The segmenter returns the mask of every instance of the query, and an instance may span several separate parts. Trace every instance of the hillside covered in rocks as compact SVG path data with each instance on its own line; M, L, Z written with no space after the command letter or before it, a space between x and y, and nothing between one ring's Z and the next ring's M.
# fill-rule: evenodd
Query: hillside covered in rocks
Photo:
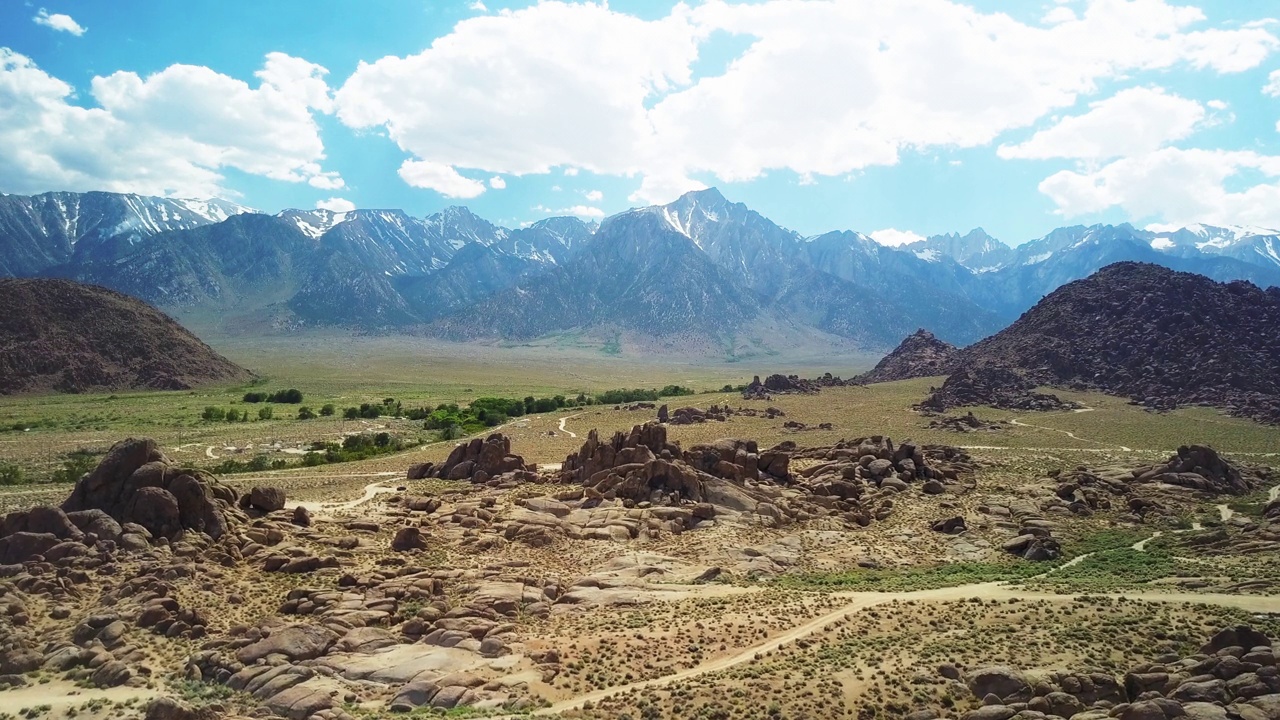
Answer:
M1129 397L1155 410L1198 404L1223 408L1231 414L1270 423L1280 423L1280 287L1263 290L1248 282L1218 283L1203 276L1140 263L1124 262L1107 266L1090 277L1067 284L1045 297L1008 328L961 351L960 362L966 366L990 365L1016 368L1036 384L1098 390Z
M101 287L54 279L0 279L0 352L0 394L58 391L67 392L131 389L178 390L214 382L235 382L249 379L253 374L224 358L168 316L141 301Z

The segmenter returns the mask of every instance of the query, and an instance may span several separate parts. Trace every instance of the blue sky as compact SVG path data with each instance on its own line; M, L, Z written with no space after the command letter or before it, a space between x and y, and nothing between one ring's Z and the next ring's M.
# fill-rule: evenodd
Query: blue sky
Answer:
M1271 1L1074 0L1018 3L956 0L840 1L534 3L468 2L24 2L10 0L0 12L0 192L101 189L187 196L217 194L269 212L288 207L398 207L420 216L457 203L509 227L559 213L598 217L710 185L802 234L853 228L887 240L980 227L1014 245L1062 225L1133 221L1138 225L1205 223L1280 226L1280 6Z

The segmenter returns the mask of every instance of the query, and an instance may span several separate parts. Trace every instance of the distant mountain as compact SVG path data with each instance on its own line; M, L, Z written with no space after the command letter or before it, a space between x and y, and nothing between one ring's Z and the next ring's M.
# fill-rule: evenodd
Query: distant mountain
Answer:
M957 233L932 236L925 240L908 245L906 249L923 259L932 259L937 255L947 257L977 273L988 272L999 268L1012 260L1014 256L1014 250L1008 245L992 237L981 228L977 228L962 236Z
M960 352L958 362L961 366L1000 365L1020 369L1038 383L1097 389L1127 396L1157 409L1186 404L1205 404L1228 409L1231 413L1280 424L1280 289L1262 290L1247 281L1219 283L1201 275L1174 271L1152 264L1124 262L1108 266L1086 278L1068 283L1045 297L1008 328Z
M80 392L127 389L184 389L203 384L246 381L253 375L219 355L169 317L138 300L104 288L55 279L0 279L0 306L6 309L0 316L0 395L44 391Z
M0 276L54 276L101 284L175 311L197 313L248 328L338 325L370 331L412 331L459 337L531 338L562 331L624 331L657 337L701 332L706 338L751 338L755 347L785 346L788 333L874 348L889 347L916 328L930 327L942 342L964 345L989 336L1057 288L1117 261L1142 261L1224 280L1247 279L1261 286L1280 285L1280 235L1259 229L1206 227L1140 230L1128 225L1068 226L1012 249L979 229L890 248L861 233L839 230L805 238L709 188L686 194L670 204L632 209L595 224L557 216L515 230L497 226L459 206L421 219L395 209L287 210L271 217L220 201L177 200L105 193L0 196ZM707 346L732 347L725 342L708 340Z
M101 192L78 193L51 192L33 196L0 195L0 276L20 277L41 275L58 266L73 262L110 262L144 239L165 231L195 228L223 221L234 215L250 211L244 207L220 200L186 200Z
M689 237L678 231L656 214L622 213L604 222L590 243L570 261L546 273L531 276L436 325L436 332L458 339L489 337L529 339L564 330L606 326L656 336L695 333L714 335L735 331L762 311L758 300L734 277L711 260Z

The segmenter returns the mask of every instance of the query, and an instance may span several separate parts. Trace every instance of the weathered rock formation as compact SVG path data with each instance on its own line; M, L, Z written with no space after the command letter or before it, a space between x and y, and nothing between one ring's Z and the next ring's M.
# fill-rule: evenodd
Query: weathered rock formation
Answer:
M997 408L1036 411L1056 411L1078 408L1077 404L1063 401L1055 395L1035 392L1036 384L1028 379L1020 372L1007 367L995 365L976 365L962 368L948 376L940 388L933 388L929 396L916 407L921 411L940 413L955 407L974 406L989 406Z
M922 328L906 338L891 352L879 361L872 370L855 378L857 382L866 384L935 376L947 375L955 370L958 348L938 339L930 332Z
M234 525L248 520L237 508L237 493L205 472L173 466L150 439L126 439L113 446L96 469L82 477L60 508L44 506L8 513L0 523L0 564L26 562L38 557L46 560L86 554L86 547L106 540L125 549L144 549L152 538L180 539L188 532L202 533L215 540L221 538Z
M1205 643L1198 654L1180 658L1176 653L1130 669L1122 678L1104 670L1038 672L1033 675L1007 666L978 667L963 678L977 708L960 714L940 708L921 709L906 716L921 720L949 717L971 720L1038 718L1045 720L1161 720L1169 718L1240 720L1268 720L1280 717L1280 681L1275 648L1268 637L1246 625L1222 630ZM939 668L947 676L958 677L953 666Z
M931 429L940 429L958 433L981 432L999 432L1007 427L1006 421L984 421L978 418L971 411L963 416L940 416L931 420L928 426Z
M457 445L444 462L438 465L431 463L415 464L408 469L407 478L411 480L429 477L454 480L468 480L475 484L494 483L499 484L536 479L534 466L527 464L521 456L512 453L510 439L501 433L495 433L485 438L476 438Z
M1088 278L1070 283L1049 294L1008 328L961 351L963 365L1002 364L1025 371L1036 384L1096 389L1128 397L1150 408L1163 410L1182 405L1203 404L1225 409L1228 413L1271 423L1280 422L1280 293L1275 288L1265 291L1247 282L1219 283L1200 275L1172 271L1155 265L1125 262L1109 265Z

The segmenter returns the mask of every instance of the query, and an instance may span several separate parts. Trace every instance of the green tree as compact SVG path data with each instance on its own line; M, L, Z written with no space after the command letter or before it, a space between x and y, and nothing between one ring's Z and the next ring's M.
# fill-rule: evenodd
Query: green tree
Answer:
M351 420L358 419L360 415L360 409L355 407L349 407L344 410L344 419Z
M269 406L265 406L260 408L258 412L258 416L259 420L268 420L272 419L273 415L273 409Z
M329 403L324 405L323 405L320 411L320 415L327 417L332 416L336 413L336 409L335 404Z
M309 420L314 419L318 416L310 407L304 406L299 408L298 413L298 420Z
M203 420L210 421L223 421L226 417L226 411L220 408L210 406L205 408L201 416Z

